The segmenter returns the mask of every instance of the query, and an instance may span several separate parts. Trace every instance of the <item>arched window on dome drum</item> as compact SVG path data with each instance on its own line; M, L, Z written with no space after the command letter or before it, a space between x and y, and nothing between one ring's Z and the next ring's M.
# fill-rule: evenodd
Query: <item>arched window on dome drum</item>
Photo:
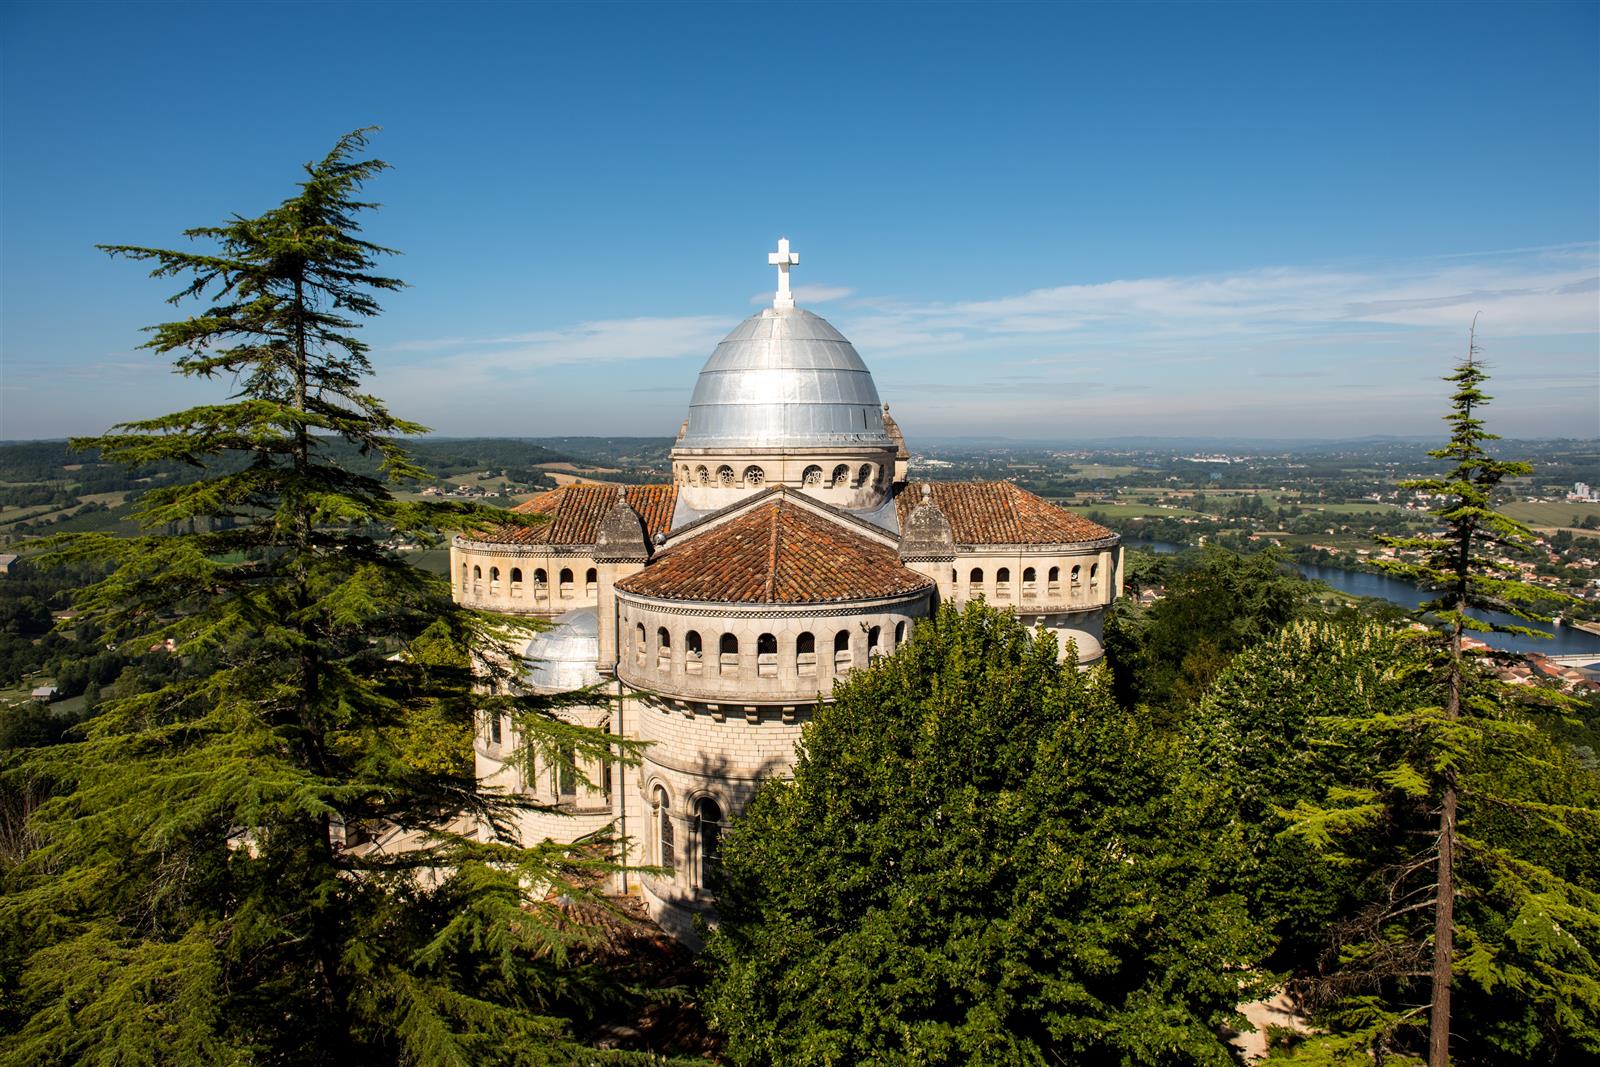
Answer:
M762 633L757 640L757 677L777 677L777 639L772 633Z
M869 659L881 654L881 628L877 626L873 626L869 629L867 640L868 655Z
M489 739L493 745L499 745L502 741L503 736L502 729L502 716L497 712L490 715L489 726Z
M657 784L652 791L652 814L656 832L657 865L672 870L675 866L675 846L673 828L670 815L670 801L665 789Z
M896 623L895 630L895 645L897 649L905 640L907 632L907 623L903 621Z
M1010 573L1009 568L1002 567L997 570L995 591L996 599L1010 598Z
M513 567L510 571L510 594L514 597L520 597L522 591L523 573L521 569Z
M585 583L586 581L586 597L593 598L597 596L597 568L589 568L586 572Z
M854 665L850 643L850 632L846 630L841 630L836 633L834 640L834 667L836 673L848 670Z
M491 567L490 572L490 588L491 592L499 592L500 580L500 571L498 567Z
M464 592L468 587L468 566L464 561L461 565L461 587Z
M872 478L873 467L869 464L863 464L859 469L857 479L855 483L857 487L863 487L869 484Z
M758 487L762 485L764 481L764 472L762 468L755 465L751 465L745 469L743 479L746 485L752 487Z
M703 652L701 635L696 631L688 630L685 636L685 650L686 656L685 669L688 674L702 674L703 660Z
M798 635L796 639L796 665L797 673L801 676L814 676L816 672L815 637L812 633L806 632Z
M657 629L657 666L659 671L669 671L671 664L671 634L664 626Z
M719 643L719 672L727 674L737 674L739 665L739 642L737 636L730 633L724 633L721 637Z
M573 595L573 573L571 569L563 568L559 573L558 577L559 583L559 596L563 599L571 599Z
M695 883L700 888L708 887L720 858L720 839L722 827L722 809L715 800L705 797L698 800L695 806L697 867Z
M1090 565L1089 578L1091 587L1097 586L1099 564L1095 563Z
M1024 569L1022 576L1022 585L1021 594L1024 599L1034 598L1037 594L1037 573L1034 568L1030 567Z
M702 486L710 485L710 474L708 469L705 465L700 465L696 468L695 475L697 483Z
M725 488L731 488L734 484L734 472L731 466L725 464L720 466L717 471L717 480L719 485Z
M969 596L977 596L983 593L984 575L982 568L972 568L969 574Z
M472 569L472 575L475 582L481 580L482 574L480 566L474 565Z
M1073 565L1070 571L1070 579L1071 585L1075 587L1080 584L1080 579L1081 565Z
M821 467L816 465L810 465L804 469L802 476L802 485L805 487L817 487L821 484L823 473Z
M641 623L635 625L635 653L636 661L641 667L645 663L647 651L645 626Z
M1049 570L1047 575L1048 583L1047 591L1050 596L1058 595L1060 591L1060 566L1052 566Z
M848 484L849 472L849 466L845 464L839 464L834 468L829 483L831 487L844 487Z

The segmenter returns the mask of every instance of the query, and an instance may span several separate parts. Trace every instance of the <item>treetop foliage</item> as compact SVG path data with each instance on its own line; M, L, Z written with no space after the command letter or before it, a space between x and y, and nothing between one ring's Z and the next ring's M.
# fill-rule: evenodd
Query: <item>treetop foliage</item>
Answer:
M1204 784L1185 777L1146 743L1145 725L1116 706L1103 672L1059 663L1054 639L982 604L943 609L892 657L852 676L806 730L793 781L767 783L724 842L719 924L707 947L715 973L708 1014L728 1036L730 1056L741 1063L1231 1063L1217 1032L1251 983L1237 968L1260 947L1240 899L1223 884L1238 838L1217 822Z
M46 562L111 561L112 573L79 595L80 623L98 627L103 641L139 651L171 638L179 671L113 695L68 743L28 750L5 774L49 796L32 814L30 849L0 876L0 1063L589 1063L630 1057L579 1047L562 1017L607 994L573 954L600 935L580 915L606 907L595 891L610 866L606 841L584 848L512 845L507 821L530 800L480 793L462 748L477 714L507 715L529 746L560 743L582 759L617 755L609 737L556 721L551 700L510 695L519 662L506 623L456 607L443 580L414 568L384 546L388 537L462 527L488 514L464 504L397 502L384 480L420 475L395 434L421 432L362 389L370 365L355 329L400 282L373 270L384 249L359 238L360 190L385 164L356 157L368 134L357 130L307 170L298 192L266 214L188 231L211 250L189 253L116 244L108 252L154 264L154 275L186 279L173 301L200 300L198 314L154 327L149 347L174 354L180 374L231 377L233 398L133 424L79 443L121 462L179 461L205 469L198 481L155 487L139 503L143 537L66 536L52 540ZM347 468L325 446L332 439L380 460L381 475ZM208 520L177 536L154 532L189 519Z

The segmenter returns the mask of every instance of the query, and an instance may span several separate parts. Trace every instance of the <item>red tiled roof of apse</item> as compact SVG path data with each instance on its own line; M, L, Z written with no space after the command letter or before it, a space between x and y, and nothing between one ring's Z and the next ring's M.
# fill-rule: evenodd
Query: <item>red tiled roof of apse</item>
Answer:
M931 580L902 566L895 549L841 527L838 523L792 502L781 500L760 505L657 556L643 571L616 583L620 591L666 599L737 603L811 603L861 600L910 593L933 585Z
M1051 544L1095 541L1114 536L1113 531L1053 504L1007 481L991 482L928 482L932 500L948 518L956 544ZM910 483L899 493L896 502L902 529L911 510L922 500L922 483Z
M472 536L476 539L498 543L543 544L562 546L594 545L599 524L616 500L618 486L614 484L573 484L544 492L511 509L513 513L543 515L531 526L499 526ZM668 532L676 503L678 487L674 484L625 487L627 503L641 516L651 541L658 534Z

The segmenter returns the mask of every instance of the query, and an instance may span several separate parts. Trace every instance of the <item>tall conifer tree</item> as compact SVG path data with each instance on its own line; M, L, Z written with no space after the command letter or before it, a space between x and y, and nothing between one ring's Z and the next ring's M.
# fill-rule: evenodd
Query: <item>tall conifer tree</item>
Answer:
M232 399L130 424L81 444L116 462L178 460L209 469L198 482L150 489L140 500L144 537L71 536L54 545L58 559L113 559L116 572L83 593L78 606L114 642L140 651L170 640L187 668L171 685L109 701L76 743L49 749L16 773L50 777L58 794L34 819L40 846L8 875L0 916L8 942L2 1056L11 1063L597 1063L603 1054L577 1048L553 1010L585 985L567 955L590 935L569 915L604 862L553 847L516 849L502 835L514 801L479 795L468 766L416 756L416 717L470 724L475 713L510 716L528 744L594 758L610 754L606 736L559 723L548 704L503 694L517 665L504 627L453 605L446 582L409 565L386 544L485 519L487 509L396 500L383 480L421 475L396 436L422 432L363 390L368 348L353 332L401 282L374 271L385 249L360 237L361 188L386 165L360 157L368 131L355 131L308 168L296 194L265 214L187 232L212 250L189 252L116 245L108 253L154 264L153 276L185 279L173 301L202 300L200 313L154 327L147 348L174 354L182 375L232 378ZM409 850L352 847L345 837L360 830L410 833L419 843ZM340 464L326 445L342 440L379 463L377 478Z
M1395 1034L1427 1014L1429 1067L1445 1067L1451 1060L1452 988L1465 977L1483 994L1505 985L1536 1006L1524 1022L1529 1034L1600 1051L1600 968L1600 901L1593 879L1556 859L1517 848L1502 826L1496 840L1470 829L1493 825L1508 814L1547 823L1592 826L1600 814L1590 807L1561 803L1528 786L1541 785L1548 762L1528 711L1536 695L1500 684L1465 645L1468 632L1541 633L1524 625L1485 620L1481 611L1500 612L1525 621L1541 620L1566 597L1520 580L1505 554L1528 550L1536 538L1527 526L1495 510L1493 495L1504 480L1532 470L1524 463L1494 459L1483 446L1497 437L1485 430L1479 411L1488 402L1474 329L1465 358L1445 380L1452 384L1449 443L1428 455L1451 464L1446 474L1400 482L1439 501L1432 511L1439 529L1424 536L1379 538L1405 555L1379 565L1435 593L1416 613L1431 629L1424 669L1432 675L1436 706L1383 708L1319 721L1325 739L1367 754L1367 773L1332 786L1323 805L1300 801L1290 813L1293 833L1351 859L1381 823L1420 837L1426 845L1386 868L1379 899L1365 918L1362 935L1343 947L1338 986L1364 995L1340 997L1333 1016L1365 1045L1381 1052ZM1406 1003L1423 976L1429 993L1426 1003ZM1462 913L1467 878L1476 910ZM1428 929L1417 929L1412 920L1428 915ZM1411 962L1426 960L1426 971L1414 971ZM1492 917L1513 914L1509 926Z

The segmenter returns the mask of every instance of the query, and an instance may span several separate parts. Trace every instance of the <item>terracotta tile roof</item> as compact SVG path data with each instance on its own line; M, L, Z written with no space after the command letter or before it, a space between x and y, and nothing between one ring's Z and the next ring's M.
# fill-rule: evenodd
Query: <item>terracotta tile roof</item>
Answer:
M617 582L618 590L660 598L735 603L812 603L856 600L907 593L933 585L931 580L900 565L896 549L852 532L805 507L783 499L769 502L658 555L642 572Z
M600 521L615 502L618 486L611 484L565 485L540 494L511 509L515 513L545 515L533 526L503 526L472 535L477 539L499 543L542 544L566 546L593 545ZM668 532L677 497L678 485L625 486L627 502L640 514L652 541L656 534Z
M1113 531L1065 510L1007 481L991 482L928 482L933 502L945 513L957 544L1049 544L1091 541L1114 536ZM922 483L908 483L898 495L896 503L902 530L912 509L922 500Z

